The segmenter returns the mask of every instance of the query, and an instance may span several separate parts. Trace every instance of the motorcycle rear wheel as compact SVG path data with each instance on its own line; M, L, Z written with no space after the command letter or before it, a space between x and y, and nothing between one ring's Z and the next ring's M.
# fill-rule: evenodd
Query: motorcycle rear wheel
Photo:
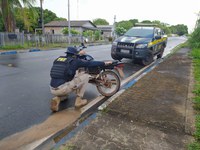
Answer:
M97 89L101 95L102 94L104 96L109 97L113 95L117 92L118 92L120 88L121 82L119 77L115 72L108 70L109 71L105 71L101 73L97 83L96 85Z

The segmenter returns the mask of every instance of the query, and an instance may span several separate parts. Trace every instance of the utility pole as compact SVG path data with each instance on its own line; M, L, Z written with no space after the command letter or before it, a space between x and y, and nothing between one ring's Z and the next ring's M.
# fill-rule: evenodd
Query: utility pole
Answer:
M114 19L113 28L113 37L116 38L116 34L115 30L116 26L115 28L116 24L116 15L114 15Z
M43 4L42 6L43 0L40 0L41 13L41 17L42 31L42 35L44 35L44 23L43 10Z
M70 22L70 0L68 0L68 42L70 46L71 42L71 32L70 29L71 31Z
M79 18L79 0L77 0L77 21Z

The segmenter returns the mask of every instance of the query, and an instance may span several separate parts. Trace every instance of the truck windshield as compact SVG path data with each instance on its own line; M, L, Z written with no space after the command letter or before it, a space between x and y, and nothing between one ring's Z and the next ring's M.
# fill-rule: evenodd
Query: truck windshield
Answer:
M153 36L153 30L152 29L138 28L133 28L129 30L124 34L124 36L137 37L148 38L152 38Z

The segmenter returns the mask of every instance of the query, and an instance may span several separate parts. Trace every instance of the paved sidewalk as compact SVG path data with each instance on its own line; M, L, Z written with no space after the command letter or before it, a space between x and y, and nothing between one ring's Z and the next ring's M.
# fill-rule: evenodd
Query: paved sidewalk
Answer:
M192 133L194 129L194 118L191 100L191 90L193 78L191 71L191 60L188 56L189 49L183 48L168 58L153 70L141 79L133 86L127 90L107 107L103 112L97 113L97 117L87 126L80 131L64 145L62 145L59 149L82 150L178 150L187 149L187 144L193 140Z

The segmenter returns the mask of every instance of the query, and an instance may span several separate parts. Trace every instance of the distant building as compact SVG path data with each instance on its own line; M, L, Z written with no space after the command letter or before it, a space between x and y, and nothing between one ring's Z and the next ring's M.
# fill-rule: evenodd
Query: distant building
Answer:
M113 30L113 25L97 25L97 28L102 31L102 34L103 36L109 38L107 37L112 37L113 36L114 28Z
M56 34L62 34L62 30L66 27L68 27L68 21L52 21L44 25L45 31L45 33ZM85 31L86 30L94 30L92 31L98 30L95 24L94 25L91 21L87 20L82 20L78 21L70 21L70 27L80 32L81 33Z

